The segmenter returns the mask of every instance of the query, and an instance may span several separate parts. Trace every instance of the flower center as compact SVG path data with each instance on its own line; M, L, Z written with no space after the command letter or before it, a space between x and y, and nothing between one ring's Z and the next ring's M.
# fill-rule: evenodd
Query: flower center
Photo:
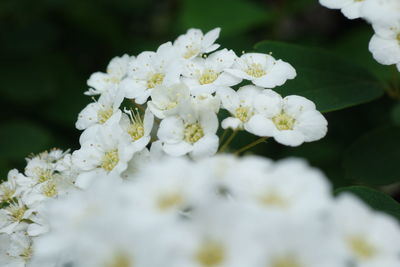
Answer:
M208 84L212 83L213 82L218 78L219 74L219 73L213 70L207 69L206 69L199 78L199 82L201 85Z
M42 183L47 181L51 179L53 177L53 173L52 170L39 168L37 171L38 175L38 183Z
M220 264L224 261L225 255L225 251L223 246L217 243L213 242L205 242L200 248L197 252L196 255L196 259L198 263L199 263L204 267L211 267L216 266Z
M115 149L111 151L105 153L102 160L101 167L108 172L109 172L114 169L114 167L118 164L119 160L118 149Z
M194 47L191 44L190 46L186 46L186 50L187 49L184 55L182 56L186 59L192 58L194 56L198 54L200 50L199 49Z
M30 246L26 248L21 252L20 257L26 262L27 262L31 259L33 251L32 247Z
M194 124L190 124L186 125L184 133L184 140L187 142L192 144L195 143L204 136L204 132L200 124L198 123L192 123Z
M112 261L107 264L106 263L106 267L133 267L132 259L125 254L121 253L117 253L119 254L116 254L112 260Z
M284 257L282 258L278 258L273 261L272 266L273 267L301 267L301 265L295 258L291 257Z
M272 118L273 123L274 123L278 130L293 130L294 125L296 120L292 117L283 112L277 115Z
M243 122L247 122L250 118L252 114L251 113L249 107L243 107L241 106L235 110L235 117L239 119Z
M58 193L57 187L55 183L51 182L50 182L46 184L45 184L42 189L42 193L47 197L53 197L57 195Z
M8 201L12 199L16 191L17 190L10 185L8 185L4 183L1 185L0 186L0 190L2 194L1 198L2 200L2 202Z
M132 139L135 141L139 139L144 136L144 128L142 124L138 123L134 123L132 124L131 124L128 130L128 132Z
M264 196L259 197L259 200L263 205L270 206L284 207L287 206L287 201L278 194L274 192L267 192L269 193L262 195Z
M147 88L151 89L157 86L158 85L162 84L163 80L164 80L165 74L161 73L154 73L147 82Z
M176 207L182 204L183 202L183 198L181 194L179 193L173 193L169 194L166 194L159 197L158 200L157 205L158 203L158 208L163 211Z
M249 65L247 70L246 71L247 74L256 78L259 78L265 75L266 75L266 71L263 68L261 64L257 63L253 63Z
M97 114L99 123L102 124L103 124L111 117L113 113L113 109L109 107L108 108L104 108L99 110Z
M373 257L376 253L376 250L364 237L360 236L353 236L348 239L348 243L350 247L354 253L358 258L365 259L369 259Z
M20 206L16 204L10 204L10 206L6 208L10 214L9 215L14 222L20 222L23 218L24 215L27 210L28 209L24 206Z

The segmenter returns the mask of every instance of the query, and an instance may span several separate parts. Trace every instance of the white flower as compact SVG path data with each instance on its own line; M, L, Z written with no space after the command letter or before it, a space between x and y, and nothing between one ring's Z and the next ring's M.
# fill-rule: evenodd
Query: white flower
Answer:
M136 113L132 110L126 110L121 119L120 123L121 127L125 132L129 134L130 138L135 151L140 151L149 143L151 139L150 135L153 127L154 121L154 115L147 108L143 117L143 119L140 114L136 109Z
M231 128L235 130L238 129L246 129L247 124L252 117L255 113L254 104L256 98L261 94L262 88L250 85L239 88L238 92L230 88L222 88L217 92L221 99L222 105L225 109L229 111L232 116L227 118L222 121L222 128L224 129Z
M24 232L23 231L8 235L0 234L0 265L4 267L25 267L31 258L33 252L32 245L32 239Z
M347 251L348 261L353 265L359 267L369 267L376 266L395 267L400 265L400 249L398 245L400 238L400 230L398 222L393 218L385 214L371 211L362 201L351 195L344 193L337 198L335 206L333 210L334 221L337 228L337 234L341 239Z
M182 106L186 104L190 97L190 93L189 89L186 85L182 83L178 83L170 86L159 86L153 89L151 95L151 100L147 103L150 110L155 116L161 119L165 118L167 116L173 115L177 114Z
M400 19L400 1L396 0L366 0L363 5L362 12L362 16L368 21L373 24L377 24L390 25L395 21Z
M15 169L8 171L8 179L0 184L0 203L4 203L9 202L19 195L20 193L20 189L18 188L17 181L18 177L24 176L22 174L18 172L19 171Z
M217 114L219 112L221 104L220 98L218 95L206 94L208 93L203 93L197 95L192 98L191 105L194 110L205 110L212 111Z
M342 12L347 18L352 19L356 19L361 17L362 16L362 12L361 11L366 1L364 0L320 0L320 4L328 8L335 9L341 9Z
M273 137L279 143L290 146L298 146L305 142L309 142L318 140L325 136L327 132L327 122L320 112L317 111L314 103L304 97L292 95L282 99L280 95L271 90L264 90L262 95L258 96L255 102L255 108L258 114L254 115L247 124L246 130L258 136L268 136Z
M76 128L80 130L84 130L90 127L97 125L97 126L106 123L113 115L121 113L119 108L123 100L123 95L118 91L113 90L102 94L98 100L88 105L79 113L77 122L76 123Z
M17 231L24 230L27 226L25 220L29 219L32 214L34 210L30 208L20 199L9 203L9 205L2 209L0 209L0 233L5 233L10 234Z
M218 128L218 120L216 115L213 111L200 110L202 111L189 110L187 111L183 111L178 115L168 117L162 120L157 135L159 140L163 142L163 150L168 154L174 156L181 156L188 153L195 158L210 156L216 153L219 141L216 132Z
M374 58L380 63L385 65L400 64L400 18L398 21L394 21L391 25L385 25L375 24L374 27L375 33L371 40L369 44L369 49L372 53Z
M230 73L236 77L252 81L256 85L262 87L268 88L272 88L283 85L288 79L294 79L296 76L296 72L294 68L288 63L281 60L276 60L271 56L267 54L257 53L246 53L237 59L232 69L226 69L226 72Z
M100 72L93 73L90 77L87 83L91 88L84 93L87 95L94 95L101 94L108 91L111 88L119 85L119 84L127 73L128 65L130 57L126 54L121 57L116 57L111 60L107 67L106 73Z
M124 93L125 97L130 99L134 99L136 103L141 104L146 102L152 91L156 86L163 85L168 86L174 84L179 83L179 80L181 72L181 64L175 50L170 42L168 42L159 47L156 52L151 52L147 51L140 54L135 59L130 62L128 76L121 84L121 89Z
M185 59L191 59L195 57L204 53L209 53L219 48L219 45L214 43L219 36L220 32L220 28L216 28L203 35L202 30L196 29L189 29L185 34L180 36L175 40L174 45L181 56Z
M78 187L85 188L98 176L106 174L112 176L121 174L127 167L127 164L135 152L136 147L132 145L131 138L127 133L123 131L119 124L119 118L113 118L110 123L99 128L94 132L92 137L87 137L87 138L79 150L73 152L72 156L72 160L74 164L81 172L76 179L76 184Z
M224 49L219 51L215 52L204 58L199 57L189 61L186 60L183 71L183 82L189 86L191 93L195 95L201 93L214 93L220 87L227 87L235 85L241 82L242 79L225 72L224 70L232 67L233 64L237 57L235 53L231 50Z

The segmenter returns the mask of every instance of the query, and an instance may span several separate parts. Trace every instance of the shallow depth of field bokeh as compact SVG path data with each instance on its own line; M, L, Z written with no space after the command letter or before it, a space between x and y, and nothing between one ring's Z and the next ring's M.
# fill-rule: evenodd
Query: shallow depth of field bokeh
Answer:
M219 26L222 30L219 43L234 50L238 55L243 51L252 51L255 44L263 40L276 40L324 48L363 66L380 79L385 80L400 75L390 67L382 66L374 61L368 51L368 42L373 33L371 27L361 20L352 21L344 18L340 12L324 8L315 0L218 0L166 0L162 1L150 0L40 0L36 1L2 0L0 4L1 35L1 75L0 170L3 178L9 169L22 167L26 156L54 147L78 149L79 132L74 126L79 111L92 100L83 94L87 87L86 81L92 72L104 71L111 57L127 54L135 55L145 50L155 50L161 43L172 40L192 26L206 31ZM395 98L387 94L373 102L325 114L329 122L328 136L320 141L302 145L297 148L284 147L271 141L256 148L253 152L274 158L297 156L305 158L324 171L337 187L364 183L346 174L344 159L360 137L373 130L400 124L400 106ZM250 135L241 133L232 145L239 147L249 142ZM370 155L380 161L396 160L378 152ZM391 140L388 146L400 145L400 136ZM389 192L396 196L396 189L388 188Z

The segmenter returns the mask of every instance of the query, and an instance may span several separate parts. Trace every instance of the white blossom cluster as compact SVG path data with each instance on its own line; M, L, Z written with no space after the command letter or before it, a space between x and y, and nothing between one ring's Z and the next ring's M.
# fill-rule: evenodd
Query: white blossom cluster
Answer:
M371 24L375 32L369 44L369 49L376 61L384 65L397 65L397 68L400 72L400 0L319 0L321 4L329 8L336 9L341 9L342 12L347 18L352 19L362 18Z
M76 190L74 183L77 174L71 162L71 154L57 149L52 150L27 159L27 165L23 174L15 169L9 171L7 180L0 184L0 266L5 267L23 267L30 259L32 255L34 240L39 236L44 234L49 231L47 220L43 218L40 208L49 200L61 197L72 191Z
M331 196L331 186L321 172L308 166L303 160L289 159L276 162L257 157L236 157L222 154L195 162L188 159L167 157L160 161L150 161L148 166L135 173L130 173L127 179L111 179L101 174L88 190L70 194L67 198L59 199L50 203L43 212L51 227L52 232L37 239L30 267L51 267L55 266L88 267L231 267L237 266L270 267L400 267L400 227L394 218L370 209L357 198L345 192L336 197Z
M245 53L239 57L231 50L226 49L216 50L220 47L215 42L221 30L217 28L205 34L197 29L191 29L172 42L163 43L155 52L145 51L136 56L126 55L112 59L107 68L106 73L98 72L92 74L88 81L90 88L85 94L100 97L81 111L75 127L83 131L80 139L81 149L73 153L73 161L80 170L76 185L85 189L95 177L104 173L122 175L137 154L146 154L151 142L151 149L173 156L189 155L193 160L214 155L220 146L221 141L217 134L222 114L219 110L226 109L230 115L222 120L221 125L223 129L244 130L260 137L272 137L281 144L292 146L298 146L305 142L318 140L325 136L327 131L327 121L316 109L315 103L300 96L288 96L283 98L271 89L284 84L289 79L295 79L296 71L290 64L266 54L258 53Z

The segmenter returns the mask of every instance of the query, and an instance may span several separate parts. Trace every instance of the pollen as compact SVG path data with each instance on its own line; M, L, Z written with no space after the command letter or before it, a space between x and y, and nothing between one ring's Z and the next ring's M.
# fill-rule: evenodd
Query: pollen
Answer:
M235 110L235 117L239 119L240 121L245 122L249 121L250 118L252 114L251 113L249 107L243 107L241 106Z
M273 117L272 120L278 130L282 131L285 130L293 130L294 125L296 121L294 118L283 112Z
M213 82L218 78L219 74L219 73L213 70L207 69L206 69L199 78L199 83L202 84L200 85L209 84Z
M137 112L132 111L131 110L129 114L131 123L127 131L128 133L131 137L133 141L137 141L138 140L142 137L144 136L144 126L143 121L140 115L138 110L135 111Z
M99 123L102 124L103 124L111 117L113 113L113 109L109 107L108 108L104 108L99 110L97 114Z
M220 244L215 242L205 242L198 250L195 257L197 261L201 266L206 267L212 267L216 266L220 264L224 261L225 257L225 251L224 247Z
M20 222L23 218L25 213L27 210L26 206L23 205L21 206L17 204L13 204L13 202L11 205L6 208L9 213L9 215L12 221L16 222Z
M147 88L151 89L157 86L158 85L162 84L163 80L164 80L165 74L161 73L154 73L147 82Z
M37 172L38 174L38 183L41 183L45 182L49 180L53 177L53 171L49 169L46 169L38 168Z
M195 143L204 136L204 132L200 124L198 123L192 123L194 124L189 124L185 126L184 135L184 140L187 142L192 144Z
M278 194L274 192L270 192L266 194L265 194L259 198L260 203L264 205L269 206L283 207L287 206L287 201L282 197Z
M273 261L272 266L273 267L302 267L302 266L295 258L291 257L281 257L283 258L278 258Z
M102 168L108 172L109 172L114 169L114 167L118 164L119 160L118 149L116 149L105 153L102 160L101 167Z
M257 63L251 63L246 71L247 74L256 78L259 78L265 75L266 75L266 71L263 68L261 64Z
M47 197L53 197L57 195L58 193L57 187L55 183L51 182L49 182L43 186L42 191L43 195L45 195Z
M158 208L163 211L176 207L182 204L183 202L183 198L181 194L179 193L172 193L170 194L166 194L159 197L157 203L158 204Z
M353 236L348 239L348 244L353 252L358 258L365 259L369 259L375 256L376 252L376 250L364 237L360 236Z

